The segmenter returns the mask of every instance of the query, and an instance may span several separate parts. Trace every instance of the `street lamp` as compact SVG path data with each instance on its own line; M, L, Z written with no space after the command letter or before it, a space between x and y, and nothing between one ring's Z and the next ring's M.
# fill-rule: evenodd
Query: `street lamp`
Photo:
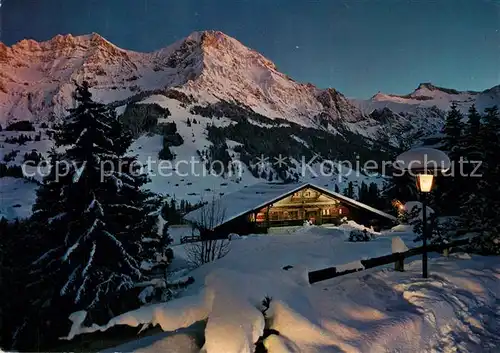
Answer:
M417 187L420 192L422 207L422 219L423 223L422 228L423 247L422 270L423 278L428 278L427 231L427 199L426 195L431 191L434 183L434 178L438 173L442 173L449 169L451 164L447 155L443 152L437 149L421 147L409 150L398 156L395 165L400 170L409 172L411 176L416 176L417 183Z

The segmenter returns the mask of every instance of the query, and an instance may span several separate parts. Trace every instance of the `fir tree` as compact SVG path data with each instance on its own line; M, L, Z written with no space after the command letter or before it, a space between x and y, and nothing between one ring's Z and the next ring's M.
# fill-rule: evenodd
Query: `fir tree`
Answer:
M370 196L369 197L368 187L366 183L362 182L360 187L358 187L358 200L361 202L369 204L369 200Z
M498 158L500 151L500 118L497 106L485 110L485 115L479 133L477 142L482 152L482 163L480 169L475 173L480 173L482 177L470 177L471 183L475 183L475 189L467 195L468 197L463 204L461 210L464 228L469 232L473 232L479 235L474 244L475 250L482 253L500 253L500 185L498 181L500 180L500 167L498 163Z
M478 137L480 131L481 125L481 117L476 108L474 104L469 108L468 115L468 120L466 124L464 130L465 128L464 134L466 138L466 142L468 142L468 146L469 145L473 143L472 139L474 139Z
M444 214L455 215L458 213L458 209L463 193L461 192L465 182L465 179L461 172L460 162L463 158L465 145L464 130L464 125L462 122L463 116L454 102L447 114L443 131L444 135L441 148L447 153L452 163L452 168L444 177L436 179L434 189L432 194L433 198L436 202L434 206Z
M19 327L23 325L27 317L37 318L37 311L31 312L30 308L27 304L30 293L26 289L26 284L29 279L29 267L34 258L34 254L39 244L39 239L30 236L30 222L25 220L21 221L17 220L9 223L5 218L0 218L0 232L2 240L0 246L0 301L5 304L0 307L0 347L9 351L13 349L16 342L16 332ZM36 337L32 331L29 336L25 337L23 343L23 348L35 347Z
M274 176L272 171L269 171L268 177L268 181L271 182L274 180Z
M352 181L349 181L348 186L344 189L343 194L348 197L350 198L354 198L355 197L354 188Z
M368 189L368 193L369 197L367 202L370 205L377 208L381 208L383 206L381 200L380 201L380 196L377 184L372 182L369 186Z
M463 120L463 115L458 109L457 105L453 103L450 110L447 114L444 127L443 132L445 136L443 140L443 149L448 152L451 159L455 159L454 156L460 153L460 149L463 127L462 118Z
M427 232L428 241L432 244L442 244L450 242L456 234L456 226L455 222L452 218L440 217L435 213L429 213L427 221ZM411 219L410 223L413 227L413 231L416 235L415 242L422 241L423 229L423 221L421 216L422 208L417 206L416 205L411 212L405 216Z
M78 107L69 110L70 114L63 124L57 127L55 138L57 146L68 147L64 154L58 155L52 150L50 158L51 172L40 188L34 208L33 221L40 224L40 232L45 240L40 256L34 263L37 280L33 285L42 299L44 315L48 316L47 320L66 323L68 314L80 310L87 310L95 314L91 319L102 323L124 309L115 299L132 288L137 281L147 279L149 274L143 263L154 260L161 249L161 242L156 223L161 200L154 194L140 189L148 180L146 175L141 173L134 157L123 156L131 143L131 137L122 127L112 110L92 100L88 83L76 86L75 99ZM50 334L62 334L52 327Z
M470 194L474 193L477 188L477 181L469 175L476 169L476 165L479 161L483 161L484 157L483 141L481 141L481 117L473 104L469 110L467 123L465 124L463 136L463 159L467 162L462 165L464 176L460 184L455 189L458 194L463 196L460 199L459 204L461 204L467 199ZM459 172L461 171L455 168L455 172Z

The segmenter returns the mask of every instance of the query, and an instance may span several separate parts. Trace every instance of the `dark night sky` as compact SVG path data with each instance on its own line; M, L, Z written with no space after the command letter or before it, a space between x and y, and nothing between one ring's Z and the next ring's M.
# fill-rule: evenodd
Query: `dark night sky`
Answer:
M311 82L322 87L335 87L348 96L366 98L380 91L388 93L409 93L421 82L430 81L437 85L459 89L481 90L500 84L500 0L291 0L0 0L2 12L2 41L9 45L23 38L46 40L59 33L83 34L97 32L120 47L141 51L150 51L166 46L196 30L211 29L221 30L260 52L275 62L281 71L300 81Z

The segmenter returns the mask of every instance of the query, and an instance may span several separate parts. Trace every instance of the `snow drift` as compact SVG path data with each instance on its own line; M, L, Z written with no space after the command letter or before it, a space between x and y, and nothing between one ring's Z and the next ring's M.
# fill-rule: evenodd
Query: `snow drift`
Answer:
M93 330L104 330L117 324L135 325L158 322L164 330L174 331L201 319L207 319L204 353L247 353L254 351L254 344L263 331L265 322L259 309L260 301L267 295L272 297L271 306L267 314L270 327L278 331L280 336L270 335L264 343L270 353L276 353L363 352L449 352L456 351L479 352L493 352L499 344L500 313L497 308L500 297L500 261L499 257L452 256L431 261L431 277L425 281L421 277L419 260L410 264L406 273L383 270L369 270L309 286L304 280L304 272L300 270L279 272L256 276L223 269L207 276L205 290L201 296L184 298L167 303L149 306L119 316L103 327L94 327ZM74 327L68 339L81 332L88 332L88 328Z

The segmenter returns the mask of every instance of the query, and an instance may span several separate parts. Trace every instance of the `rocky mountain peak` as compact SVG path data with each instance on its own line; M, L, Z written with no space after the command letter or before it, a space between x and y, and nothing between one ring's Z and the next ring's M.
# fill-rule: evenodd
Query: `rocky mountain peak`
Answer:
M14 119L35 120L52 115L62 117L73 103L71 93L74 89L73 82L89 81L96 98L105 103L121 101L136 95L146 96L151 92L173 87L195 97L200 102L213 103L218 101L233 102L243 105L266 117L286 119L307 126L317 126L316 117L321 116L323 121L341 120L351 122L362 121L367 115L335 89L320 89L311 84L297 82L278 70L275 64L257 51L249 48L237 40L219 31L209 30L194 33L169 46L151 53L141 53L119 48L97 33L75 36L70 34L57 36L43 43L27 39L9 47L0 43L0 117L7 120ZM389 102L434 105L446 108L456 91L440 88L430 83L422 83L412 94L404 96L376 94L370 102L385 104ZM469 96L460 98L468 102Z
M427 95L431 94L440 93L448 95L456 95L465 94L474 95L479 93L480 92L470 91L460 91L453 89L437 86L429 82L425 83L421 83L418 87L411 95L415 96L420 95Z
M436 85L435 87L431 82L426 82L424 83L420 83L417 88L417 90L422 89L426 89L432 91L437 89Z

